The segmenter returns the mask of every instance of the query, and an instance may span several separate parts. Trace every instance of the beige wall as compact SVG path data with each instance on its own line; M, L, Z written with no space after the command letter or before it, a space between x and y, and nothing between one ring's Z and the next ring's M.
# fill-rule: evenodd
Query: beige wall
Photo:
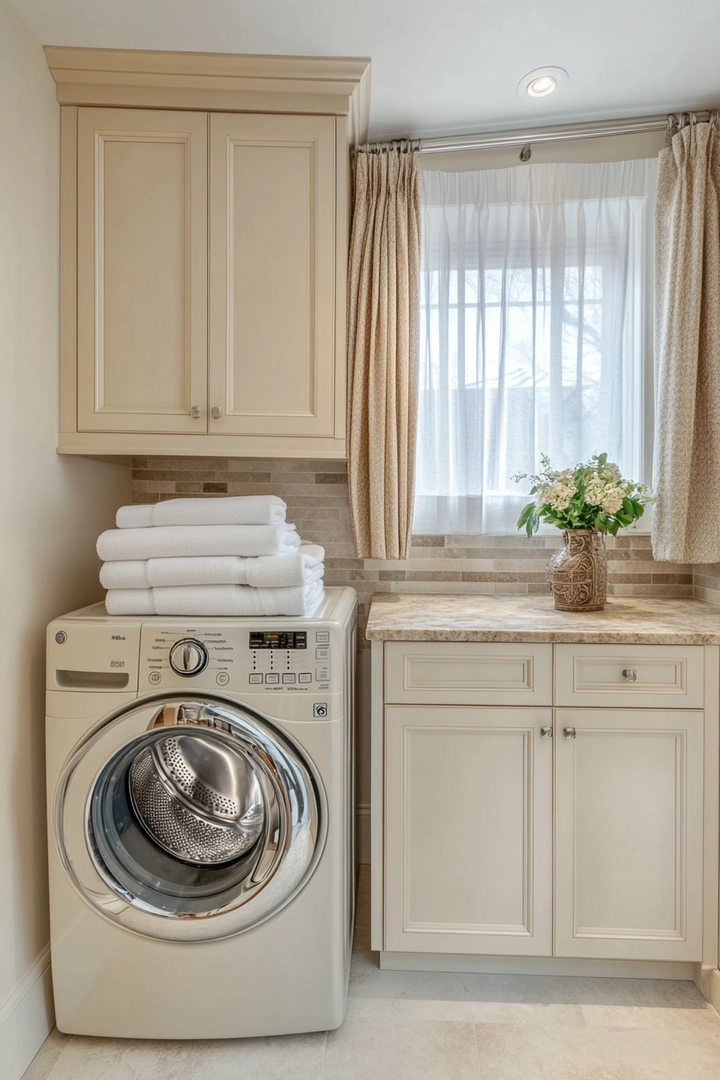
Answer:
M57 614L99 598L94 540L100 530L110 525L115 507L128 497L129 473L125 467L87 460L60 458L55 454L58 404L58 159L59 112L41 48L4 0L0 0L0 375L2 483L0 549L2 616L0 628L0 668L2 692L0 715L0 1070L3 1080L18 1078L46 1034L48 914L46 875L44 763L44 632L47 622Z

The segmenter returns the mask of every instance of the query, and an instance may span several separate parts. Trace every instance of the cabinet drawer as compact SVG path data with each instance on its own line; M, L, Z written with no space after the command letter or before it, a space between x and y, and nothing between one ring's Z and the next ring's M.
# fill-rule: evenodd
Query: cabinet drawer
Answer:
M556 704L560 706L617 706L687 708L702 708L704 695L703 679L704 665L704 649L700 646L606 645L557 645L555 659Z
M385 647L385 700L389 703L441 704L481 704L550 705L552 701L552 646L530 644L431 642L388 642Z

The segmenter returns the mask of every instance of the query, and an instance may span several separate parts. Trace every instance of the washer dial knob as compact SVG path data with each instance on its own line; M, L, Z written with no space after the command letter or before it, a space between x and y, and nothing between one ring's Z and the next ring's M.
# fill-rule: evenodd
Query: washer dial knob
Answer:
M192 677L201 673L208 664L208 654L204 645L195 639L188 638L179 640L171 647L169 657L170 666L175 673L184 677Z

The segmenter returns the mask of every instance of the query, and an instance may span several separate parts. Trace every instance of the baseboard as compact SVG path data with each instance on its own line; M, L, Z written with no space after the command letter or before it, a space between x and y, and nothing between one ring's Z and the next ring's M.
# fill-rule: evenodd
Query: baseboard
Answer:
M381 969L397 970L477 973L638 978L643 979L670 979L688 981L694 981L694 964L681 962L606 960L571 958L494 957L459 954L428 954L389 952L379 952L379 965Z
M0 1058L3 1080L20 1080L54 1026L54 1015L50 963L50 946L48 945L39 956L28 973L0 1009Z
M716 1011L720 1014L720 970L714 969L711 973L709 980L704 984L702 990L707 999Z
M370 864L370 804L357 804L356 809L356 862L359 864Z

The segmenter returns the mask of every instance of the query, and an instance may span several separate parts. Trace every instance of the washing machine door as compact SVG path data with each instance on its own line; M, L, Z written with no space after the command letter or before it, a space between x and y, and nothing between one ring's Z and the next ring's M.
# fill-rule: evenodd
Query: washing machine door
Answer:
M55 840L64 869L85 900L106 917L139 934L167 940L211 940L240 933L268 919L293 899L310 877L322 853L327 829L326 801L321 781L311 761L282 730L248 709L209 697L176 696L144 702L106 717L73 752L60 777L54 803Z

